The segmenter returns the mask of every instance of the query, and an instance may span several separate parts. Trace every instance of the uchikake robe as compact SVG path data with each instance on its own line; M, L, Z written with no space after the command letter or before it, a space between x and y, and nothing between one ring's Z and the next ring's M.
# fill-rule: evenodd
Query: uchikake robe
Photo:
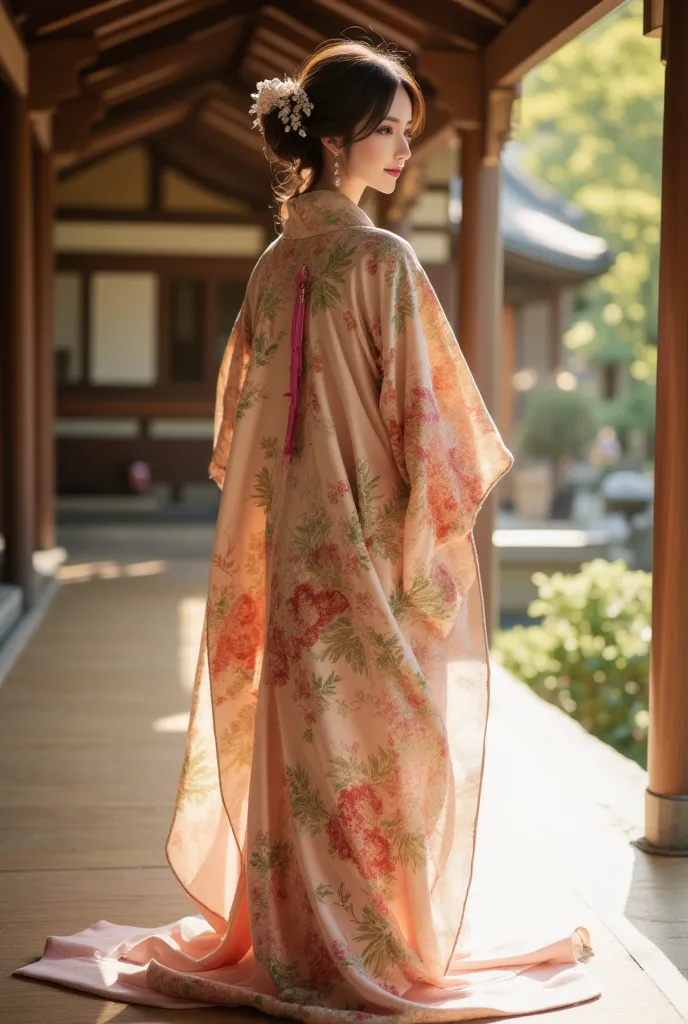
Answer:
M166 1005L244 1004L303 1021L458 1020L547 1009L592 999L599 993L580 960L589 938L583 927L542 948L525 945L478 955L458 944L473 872L489 698L489 673L483 602L472 530L486 497L513 462L487 409L429 280L408 241L376 226L359 206L341 194L318 190L290 199L284 228L255 265L219 371L211 476L222 489L186 750L167 852L170 866L201 914L158 929L119 931L114 947L103 921L85 940L133 976L145 1001L126 991L117 997ZM294 313L306 268L298 389L294 392ZM290 405L294 412L291 456L284 453Z

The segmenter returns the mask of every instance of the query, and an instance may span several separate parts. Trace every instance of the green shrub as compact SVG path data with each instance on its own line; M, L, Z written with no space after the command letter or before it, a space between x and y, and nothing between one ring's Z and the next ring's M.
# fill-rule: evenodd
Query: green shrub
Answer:
M582 456L595 437L599 426L596 411L596 401L592 396L580 389L567 391L555 386L543 385L532 390L528 396L526 407L520 426L519 437L520 450L525 454L550 461L555 467L566 456L577 457Z
M645 767L647 754L649 663L651 632L651 573L629 570L625 562L597 559L583 565L575 575L534 573L532 578L540 595L528 607L529 616L542 619L540 624L498 632L495 639L495 656L507 670L530 686L541 697L563 709L596 736Z

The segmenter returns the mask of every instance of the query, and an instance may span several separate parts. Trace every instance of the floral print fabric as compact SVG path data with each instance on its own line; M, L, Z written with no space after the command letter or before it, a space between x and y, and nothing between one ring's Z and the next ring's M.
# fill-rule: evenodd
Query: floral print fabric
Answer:
M183 921L171 926L149 965L145 984L164 994L202 1003L244 1004L303 1021L439 1020L531 1011L588 999L597 992L578 973L569 984L539 985L522 973L544 956L576 969L575 937L520 965L503 975L474 975L487 967L457 947L470 886L482 779L489 682L482 598L472 529L485 497L513 462L482 400L426 274L407 241L376 227L358 206L342 195L320 190L291 199L284 233L269 246L254 269L219 372L211 476L222 489L186 752L167 852L171 867L203 915L203 932L185 941ZM284 459L295 277L303 266L309 267L299 398L291 459ZM149 939L127 949L127 958L143 965L151 954Z

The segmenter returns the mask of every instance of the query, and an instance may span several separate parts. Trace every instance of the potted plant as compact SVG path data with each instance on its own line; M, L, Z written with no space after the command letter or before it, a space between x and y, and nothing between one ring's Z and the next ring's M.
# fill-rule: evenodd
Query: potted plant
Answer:
M573 495L564 495L565 473L568 464L574 459L582 456L596 435L598 428L594 397L579 389L565 390L554 385L543 385L530 392L518 435L518 444L523 460L516 468L514 483L514 501L517 512L524 518L545 519L551 515L554 497L557 492L568 498L568 512L562 502L558 502L558 515L570 514L570 506Z

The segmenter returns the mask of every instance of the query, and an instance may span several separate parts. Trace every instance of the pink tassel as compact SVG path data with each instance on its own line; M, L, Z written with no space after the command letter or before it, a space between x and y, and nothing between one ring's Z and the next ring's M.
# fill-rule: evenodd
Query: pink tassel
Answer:
M305 312L305 292L310 276L309 266L300 267L295 279L295 297L292 320L291 340L290 375L290 391L283 395L290 398L290 402L284 452L284 457L290 459L293 451L293 435L299 396L299 381L302 365L302 349Z

